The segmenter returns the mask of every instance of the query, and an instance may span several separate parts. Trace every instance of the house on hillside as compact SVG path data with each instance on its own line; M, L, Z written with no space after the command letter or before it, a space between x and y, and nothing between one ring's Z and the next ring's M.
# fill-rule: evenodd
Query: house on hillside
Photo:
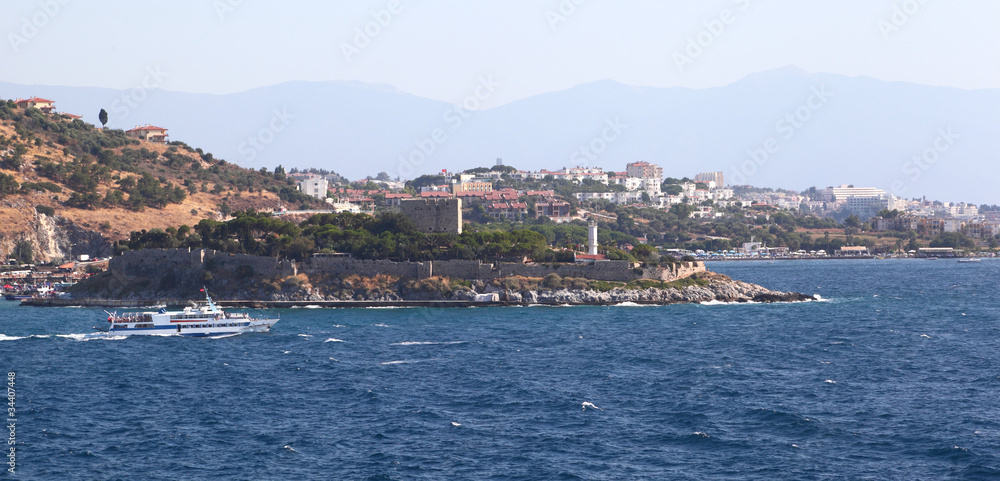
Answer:
M326 198L329 187L328 181L323 177L317 176L313 176L299 181L297 185L298 190L307 195L321 200Z
M385 206L393 206L397 207L401 205L403 199L408 199L414 197L410 194L406 193L386 193L384 197L385 197Z
M419 196L422 198L442 199L451 198L454 196L450 192L436 191L422 191Z
M150 125L146 125L142 126L138 126L125 132L127 137L136 138L149 141L163 143L167 142L167 129Z
M516 220L523 220L527 215L527 204L522 202L494 202L486 205L486 214L496 219Z
M567 202L553 200L549 202L539 202L535 204L536 213L536 217L540 217L544 216L555 219L570 218L570 204Z
M19 99L15 100L16 105L21 108L36 108L47 114L51 113L55 110L54 101L37 97L33 97L28 99Z

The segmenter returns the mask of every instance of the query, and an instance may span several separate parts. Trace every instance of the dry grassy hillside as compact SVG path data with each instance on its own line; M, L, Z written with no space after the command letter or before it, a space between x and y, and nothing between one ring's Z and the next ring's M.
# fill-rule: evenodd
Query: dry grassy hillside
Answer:
M0 255L8 256L17 242L32 242L36 258L51 260L82 252L74 245L81 234L109 242L128 237L130 232L145 229L194 225L204 218L219 218L222 210L274 210L280 205L294 207L306 201L280 174L243 169L179 142L165 144L126 138L122 131L101 129L60 114L44 114L34 109L21 109L8 102L0 101ZM146 185L154 194L146 200L133 185L147 176Z

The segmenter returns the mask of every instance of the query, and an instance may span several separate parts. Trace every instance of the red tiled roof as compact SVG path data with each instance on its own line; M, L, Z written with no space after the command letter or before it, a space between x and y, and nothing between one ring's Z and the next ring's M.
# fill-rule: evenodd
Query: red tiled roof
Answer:
M587 254L575 253L575 258L578 260L602 260L606 259L606 256L598 254L599 255L591 255Z
M31 97L33 98L25 99L20 99L14 102L17 103L27 102L44 103L53 103L54 101L46 99L35 97Z
M393 199L412 198L412 195L407 193L386 193L385 196L386 199Z
M421 192L421 198L448 198L452 197L452 194L448 192L438 192L431 191L427 192Z
M168 129L163 128L150 125L146 125L144 126L138 126L134 128L127 131L127 132L140 131L152 131L157 130L166 132Z

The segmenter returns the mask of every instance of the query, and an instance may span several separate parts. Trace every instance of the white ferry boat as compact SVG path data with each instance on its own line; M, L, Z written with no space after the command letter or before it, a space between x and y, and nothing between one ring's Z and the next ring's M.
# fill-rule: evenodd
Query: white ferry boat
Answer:
M181 311L168 311L163 307L157 312L109 313L108 321L111 327L105 332L115 335L156 335L215 336L248 332L266 332L280 319L276 318L252 318L246 313L228 313L217 307L206 290L206 305L185 308Z

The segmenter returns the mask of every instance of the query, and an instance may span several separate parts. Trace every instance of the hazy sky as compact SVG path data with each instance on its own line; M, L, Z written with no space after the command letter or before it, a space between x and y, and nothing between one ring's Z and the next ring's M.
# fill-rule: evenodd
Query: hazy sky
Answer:
M127 0L4 0L0 6L0 29L6 35L0 49L0 80L13 83L128 88L148 80L150 70L162 72L156 86L167 90L207 93L229 93L292 80L350 80L388 84L417 95L451 102L464 97L481 76L492 76L506 87L489 101L495 105L596 80L611 79L632 85L706 87L725 85L751 73L791 65L811 71L966 88L1000 88L1000 2L993 0L711 0L703 1L641 0L354 0L350 1L174 0L166 2Z

